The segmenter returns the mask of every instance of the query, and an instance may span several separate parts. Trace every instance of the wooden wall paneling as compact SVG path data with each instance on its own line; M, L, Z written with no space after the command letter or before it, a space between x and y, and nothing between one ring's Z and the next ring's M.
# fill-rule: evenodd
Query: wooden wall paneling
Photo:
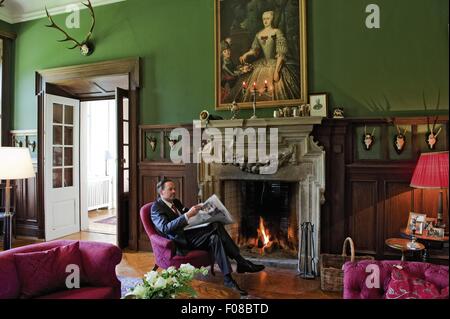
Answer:
M389 254L392 250L384 244L384 241L389 238L396 237L400 237L400 229L406 227L410 211L412 210L413 191L409 186L409 182L405 181L385 181L385 187L386 191L384 195L385 199L384 212L384 218L383 225L384 233L381 239L383 247L381 251L385 254ZM396 254L398 254L397 250Z
M355 243L357 253L370 254L376 254L377 248L377 233L378 229L377 214L377 204L378 200L377 191L378 184L376 180L369 180L365 181L357 180L353 180L351 183L351 208L349 222L350 235Z

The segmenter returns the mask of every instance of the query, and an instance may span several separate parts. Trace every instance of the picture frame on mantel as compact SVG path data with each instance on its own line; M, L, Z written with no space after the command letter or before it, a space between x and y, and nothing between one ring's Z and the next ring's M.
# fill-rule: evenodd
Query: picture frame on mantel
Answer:
M265 2L263 6L255 5L247 0L214 0L215 42L215 110L229 110L233 102L237 103L240 109L248 109L252 108L254 98L256 98L256 108L268 108L288 106L296 106L306 104L308 100L307 87L307 48L306 15L306 0L294 0L287 2Z
M328 101L328 94L326 93L315 93L309 95L310 112L311 116L326 117L327 117Z

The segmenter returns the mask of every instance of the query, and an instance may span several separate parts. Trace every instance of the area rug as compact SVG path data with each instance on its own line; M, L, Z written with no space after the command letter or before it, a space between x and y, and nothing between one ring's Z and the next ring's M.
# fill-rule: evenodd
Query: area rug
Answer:
M110 217L93 222L96 223L112 225L117 225L117 217L115 216L111 216L113 217Z

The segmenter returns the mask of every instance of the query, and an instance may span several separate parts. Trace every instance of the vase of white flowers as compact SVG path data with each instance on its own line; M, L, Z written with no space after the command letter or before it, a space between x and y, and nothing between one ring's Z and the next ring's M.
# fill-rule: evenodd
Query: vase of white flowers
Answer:
M204 267L196 268L189 264L182 264L178 269L174 267L170 267L160 272L156 271L151 271L145 275L141 283L140 283L130 290L124 297L124 299L173 299L180 295L186 295L192 297L196 297L196 291L191 287L190 283L196 274L200 274L204 276L208 275L208 269Z

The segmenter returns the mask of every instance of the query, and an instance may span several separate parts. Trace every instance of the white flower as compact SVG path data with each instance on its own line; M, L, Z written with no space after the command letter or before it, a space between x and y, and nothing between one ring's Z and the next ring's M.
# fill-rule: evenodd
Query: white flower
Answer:
M154 271L151 271L145 275L145 278L147 282L151 285L156 282L156 281L159 276L158 272Z
M146 288L145 287L141 285L138 285L133 289L132 294L134 295L139 299L143 299L146 292Z
M195 270L195 267L188 263L189 264L182 264L179 269L180 271L184 273L193 274Z
M176 278L171 278L172 283L175 288L179 287L180 285L180 284Z
M172 266L166 269L166 270L168 274L172 274L176 273L177 269L174 267Z
M201 267L201 268L200 270L202 275L204 276L208 275L209 272L207 268L205 267Z
M164 278L160 277L158 277L158 279L156 281L153 285L154 288L157 289L162 288L162 289L166 288L167 282Z

